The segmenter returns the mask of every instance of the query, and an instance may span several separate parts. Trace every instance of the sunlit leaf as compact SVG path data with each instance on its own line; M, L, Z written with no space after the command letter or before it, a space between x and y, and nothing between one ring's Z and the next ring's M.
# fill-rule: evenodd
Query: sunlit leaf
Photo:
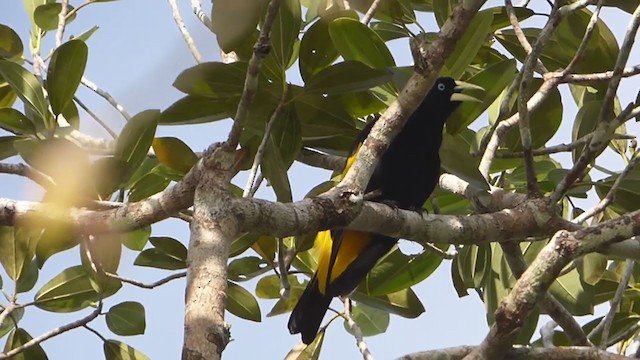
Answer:
M128 301L117 304L110 308L106 315L106 323L109 329L114 333L118 335L125 336L137 335L144 334L146 328L145 309L143 305L137 302Z

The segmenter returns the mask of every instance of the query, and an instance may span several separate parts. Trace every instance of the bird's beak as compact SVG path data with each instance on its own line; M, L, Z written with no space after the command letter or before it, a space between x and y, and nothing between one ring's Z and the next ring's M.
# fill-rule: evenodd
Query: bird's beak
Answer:
M483 101L472 96L462 93L462 91L469 90L475 90L484 91L484 88L477 85L460 81L456 81L456 85L454 89L454 94L452 94L451 99L453 101L460 101L481 102Z

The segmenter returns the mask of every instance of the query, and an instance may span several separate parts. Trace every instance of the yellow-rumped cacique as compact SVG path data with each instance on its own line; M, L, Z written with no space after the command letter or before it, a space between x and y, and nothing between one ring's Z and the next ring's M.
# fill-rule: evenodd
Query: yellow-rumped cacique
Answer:
M434 85L385 152L368 183L365 193L375 192L371 201L388 203L407 210L416 210L421 208L436 186L440 172L439 149L441 145L443 128L446 120L463 101L478 100L461 92L467 89L480 89L479 87L446 77L437 79ZM309 344L314 340L326 312L333 297L347 295L354 291L380 258L392 249L398 239L374 233L344 229L331 229L317 233L314 246L319 252L318 267L292 312L287 326L291 334L301 333L303 343ZM376 121L371 121L366 125L357 138L343 171L343 176L352 164L362 144Z

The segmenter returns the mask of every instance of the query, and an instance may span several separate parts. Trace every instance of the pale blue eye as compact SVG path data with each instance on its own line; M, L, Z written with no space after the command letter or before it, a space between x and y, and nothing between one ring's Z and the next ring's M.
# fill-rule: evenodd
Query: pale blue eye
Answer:
M440 91L444 91L445 89L445 85L443 83L439 83L438 85L437 83L437 89Z

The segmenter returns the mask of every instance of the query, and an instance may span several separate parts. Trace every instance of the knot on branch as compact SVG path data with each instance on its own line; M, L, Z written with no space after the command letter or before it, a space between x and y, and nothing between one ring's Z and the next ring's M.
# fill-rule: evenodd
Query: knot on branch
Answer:
M271 45L267 42L266 44L258 42L255 46L254 48L254 52L257 56L261 58L265 58L270 53L271 49Z
M208 327L206 337L207 341L215 345L219 353L223 352L230 341L230 325L225 322L220 325L213 325Z

